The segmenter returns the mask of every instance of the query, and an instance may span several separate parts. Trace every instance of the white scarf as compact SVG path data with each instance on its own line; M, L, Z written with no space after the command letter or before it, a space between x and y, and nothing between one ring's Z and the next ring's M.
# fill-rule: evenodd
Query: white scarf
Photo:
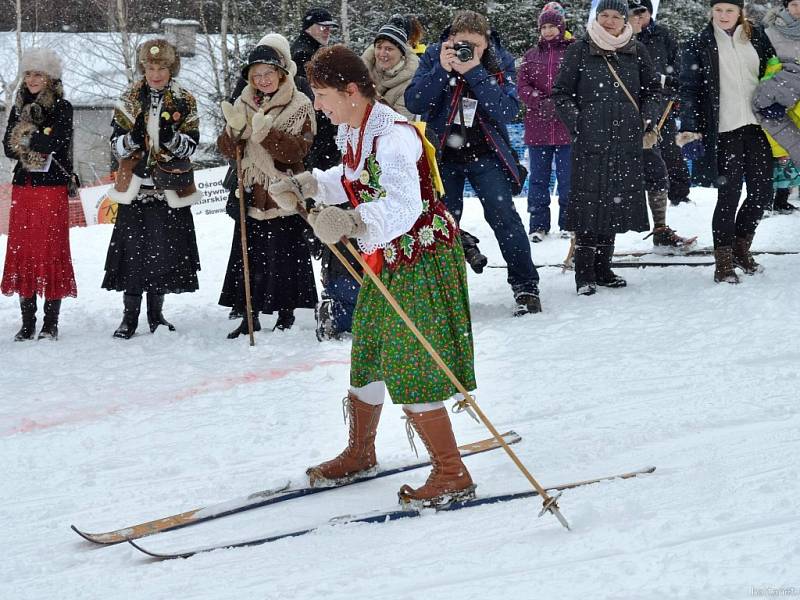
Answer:
M626 23L625 27L619 36L615 36L606 31L596 19L588 27L587 32L596 45L603 50L614 52L626 46L630 41L633 34L633 30L630 24Z

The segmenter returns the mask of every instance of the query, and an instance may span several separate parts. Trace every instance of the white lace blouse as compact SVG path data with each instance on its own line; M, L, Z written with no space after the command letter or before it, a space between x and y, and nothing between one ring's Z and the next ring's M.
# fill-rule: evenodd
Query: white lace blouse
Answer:
M397 125L396 121L408 120L381 103L376 103L366 124L359 165L355 170L345 167L345 175L350 182L357 180L373 147L373 142L377 137L376 157L381 169L380 183L387 194L378 200L360 204L356 209L367 226L366 236L357 238L362 252L369 253L384 247L394 239L410 230L422 212L422 203L417 162L422 155L422 145L415 131L407 125ZM324 171L314 168L313 174L319 185L319 192L315 199L326 204L342 204L349 201L341 181L342 165ZM348 140L354 150L358 145L359 129L343 124L338 128L337 145L344 153Z

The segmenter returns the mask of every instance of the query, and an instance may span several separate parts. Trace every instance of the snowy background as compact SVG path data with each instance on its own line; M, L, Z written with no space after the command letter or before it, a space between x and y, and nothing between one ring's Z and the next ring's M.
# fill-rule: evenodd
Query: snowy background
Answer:
M516 453L544 486L656 465L655 475L581 488L563 494L560 507L574 529L567 533L551 516L537 518L540 502L528 500L385 524L326 527L313 534L254 548L220 551L184 560L153 562L126 545L94 547L68 529L73 523L90 531L103 531L265 489L288 478L300 484L306 467L340 452L347 434L339 405L348 383L349 342L316 342L312 310L300 310L295 328L283 333L269 331L275 317L264 317L255 348L224 336L236 325L216 303L230 247L233 222L224 215L196 217L202 268L199 293L167 297L165 313L179 331L148 333L145 317L130 342L111 338L121 316L121 295L99 289L111 225L71 230L71 240L80 298L63 302L59 342L11 342L20 317L16 298L0 298L1 389L0 594L1 599L345 599L450 598L739 599L778 593L800 595L800 403L800 322L798 315L800 255L757 257L767 270L734 286L713 284L711 267L620 269L630 287L577 298L572 275L551 267L540 268L543 314L511 319L512 299L502 268L469 275L480 405L500 430L514 429L523 436ZM395 493L402 483L421 484L425 469L141 540L150 549L168 551L280 532L321 523L334 516L396 507ZM501 451L467 459L480 494L526 490L529 484ZM714 191L693 189L694 204L669 209L668 222L682 235L700 235L699 245L709 246ZM386 405L378 434L378 459L386 466L413 460L397 407ZM800 215L767 218L758 229L754 250L800 250ZM467 202L464 225L480 237L491 264L503 263L476 199ZM560 263L569 243L554 236L532 247L537 264ZM453 421L459 443L486 438L484 428L463 414ZM641 233L618 236L618 251L650 248Z

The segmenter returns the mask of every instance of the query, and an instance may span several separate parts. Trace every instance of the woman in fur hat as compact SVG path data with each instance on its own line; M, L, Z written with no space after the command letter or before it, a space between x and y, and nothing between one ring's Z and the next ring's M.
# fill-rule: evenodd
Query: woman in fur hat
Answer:
M19 69L23 78L10 113L4 140L5 156L17 160L13 175L12 198L5 264L0 290L6 295L19 294L23 325L14 338L18 341L33 339L36 325L37 295L45 296L44 323L38 338L57 339L61 298L77 296L69 243L69 224L67 183L72 171L73 110L71 104L63 98L61 61L51 49L30 48L23 54Z
M176 329L164 317L162 311L165 294L191 292L198 290L197 272L200 268L194 225L190 206L201 198L194 184L189 159L199 142L199 121L195 98L174 80L180 69L180 60L174 47L163 39L145 41L138 50L138 71L142 77L125 90L115 108L112 124L111 149L119 163L115 185L108 196L118 203L118 212L107 255L102 288L123 292L123 321L114 333L115 338L129 339L137 329L143 292L147 294L147 317L150 331L154 332L160 324L172 331Z
M286 330L294 324L294 308L314 308L318 300L307 239L309 231L303 219L292 211L283 210L272 200L269 181L289 171L296 174L304 170L303 161L313 141L316 123L311 101L295 87L296 64L291 58L288 41L282 36L274 33L265 36L251 52L241 74L248 83L234 104L222 103L227 125L218 140L219 151L228 158L235 158L236 143L240 144L247 210L246 225L254 330L260 330L259 313L279 313L273 329ZM229 197L229 212L235 219L231 251L219 304L245 313L244 275L242 261L238 190L234 190ZM240 325L228 335L231 340L249 331L246 314Z

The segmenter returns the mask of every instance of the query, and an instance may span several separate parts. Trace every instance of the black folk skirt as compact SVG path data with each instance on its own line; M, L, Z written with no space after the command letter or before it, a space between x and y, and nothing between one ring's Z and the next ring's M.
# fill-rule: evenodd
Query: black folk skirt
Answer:
M248 254L253 312L270 314L282 309L314 308L318 300L308 240L311 235L310 228L300 216L293 215L266 220L246 219ZM234 229L230 255L219 304L244 311L245 301L240 225L237 219Z
M120 204L105 263L105 275L102 285L105 289L137 294L148 292L157 294L195 292L198 288L197 272L201 269L193 219L190 207L176 208L169 207L163 195L140 195L129 205Z

